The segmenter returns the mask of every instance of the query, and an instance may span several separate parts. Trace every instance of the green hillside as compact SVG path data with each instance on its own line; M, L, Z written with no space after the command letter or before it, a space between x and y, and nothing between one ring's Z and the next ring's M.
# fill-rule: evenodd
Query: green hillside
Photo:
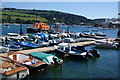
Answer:
M66 13L61 12L57 11L43 10L36 10L32 9L34 10L22 9L8 8L4 8L3 7L2 12L0 12L2 15L2 22L4 23L8 22L6 23L34 23L35 21L49 23L47 24L62 23L71 25L72 23L72 25L75 24L81 24L85 23L86 24L93 23L93 21L89 19L88 19L85 17L77 15Z

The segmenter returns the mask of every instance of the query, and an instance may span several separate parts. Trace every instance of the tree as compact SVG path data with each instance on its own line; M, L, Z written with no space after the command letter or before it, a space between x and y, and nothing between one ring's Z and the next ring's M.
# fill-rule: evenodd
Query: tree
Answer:
M16 18L15 21L17 23L23 23L24 21L19 18Z

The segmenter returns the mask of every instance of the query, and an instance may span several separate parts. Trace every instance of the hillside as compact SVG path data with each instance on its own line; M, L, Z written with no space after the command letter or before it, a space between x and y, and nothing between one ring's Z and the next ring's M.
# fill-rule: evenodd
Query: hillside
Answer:
M27 24L32 23L36 22L34 21L49 23L47 24L62 23L71 25L75 24L79 24L86 23L84 24L93 23L93 20L89 19L88 19L85 17L77 15L66 13L61 12L57 11L45 10L37 10L33 9L33 10L24 9L8 8L4 8L3 7L2 12L0 12L2 15L2 22L4 23L8 22L6 23L29 23Z

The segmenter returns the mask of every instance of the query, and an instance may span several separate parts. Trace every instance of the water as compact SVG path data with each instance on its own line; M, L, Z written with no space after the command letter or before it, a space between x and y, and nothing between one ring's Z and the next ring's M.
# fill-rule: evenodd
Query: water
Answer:
M100 58L91 58L87 60L76 60L67 58L63 58L64 62L63 61L62 69L55 67L51 67L46 69L44 72L40 73L32 73L26 78L24 79L27 80L25 79L33 80L33 78L39 78L37 79L42 78L118 78L118 55L120 54L120 50L114 49L113 50L109 49L97 49L99 52L101 56ZM2 35L6 35L8 32L12 32L19 33L19 25L10 25L10 27L6 27L2 26ZM117 34L117 30L100 30L100 31L105 33L107 36L108 37L114 37L118 36L115 34ZM72 27L72 25L69 29L70 31L75 32L81 32L83 30L88 30L97 29L95 28L90 28L76 27ZM24 33L26 33L26 29L27 25L24 25L22 26ZM85 48L90 49L95 46L93 44L92 46L88 46ZM63 27L59 28L62 29L67 30L67 27Z
M47 68L47 70L41 74L42 73L31 74L29 77L30 80L32 80L34 78L117 78L118 76L118 54L119 50L112 50L100 49L96 49L100 52L101 56L100 58L90 58L87 60L78 60L66 58L63 59L64 61L62 66L64 67L62 69L53 67L54 68ZM94 46L88 46L85 48L89 49Z

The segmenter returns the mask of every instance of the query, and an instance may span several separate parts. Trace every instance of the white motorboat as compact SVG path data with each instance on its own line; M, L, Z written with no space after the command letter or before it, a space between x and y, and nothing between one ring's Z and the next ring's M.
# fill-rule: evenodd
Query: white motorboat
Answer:
M49 42L46 42L41 40L40 41L37 37L33 43L37 45L38 47L47 46L49 45Z
M70 38L65 38L64 41L66 43L74 43L76 41L74 39Z
M64 46L60 45L62 46L54 46L56 51L57 52L61 54L62 55L68 56L69 57L81 59L94 56L95 57L99 58L100 56L100 54L96 51L98 50L86 50L84 46L73 46L67 45L69 46Z
M100 40L96 40L96 47L99 48L118 48L117 44L118 46L118 43L114 42L106 41Z

